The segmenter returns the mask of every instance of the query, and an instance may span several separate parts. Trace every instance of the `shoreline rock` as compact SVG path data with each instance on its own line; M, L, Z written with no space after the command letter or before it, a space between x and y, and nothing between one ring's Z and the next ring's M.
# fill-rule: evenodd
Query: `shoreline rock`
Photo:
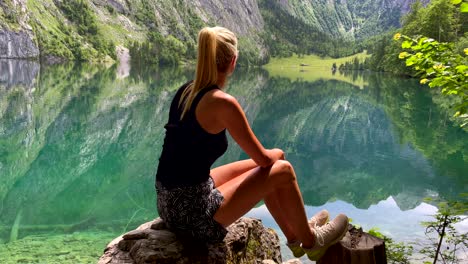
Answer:
M204 244L193 241L183 241L177 238L175 234L168 230L164 222L159 218L141 225L136 229L114 239L106 248L98 263L100 264L123 263L171 263L175 264L202 263L221 263L225 264L260 263L282 263L279 240L278 236L274 230L263 226L261 220L243 217L228 227L228 233L223 242L215 244Z

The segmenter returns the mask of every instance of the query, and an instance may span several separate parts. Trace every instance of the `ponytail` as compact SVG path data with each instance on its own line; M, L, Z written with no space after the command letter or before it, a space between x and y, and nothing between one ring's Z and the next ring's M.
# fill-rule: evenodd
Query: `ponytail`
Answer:
M196 72L196 76L194 81L183 93L179 105L179 107L185 97L189 96L183 108L181 119L183 118L185 114L191 106L194 98L202 88L215 84L216 84L218 78L216 60L216 55L217 41L216 32L210 28L206 27L199 32L198 37L198 55Z
M216 84L218 80L218 71L225 72L227 69L231 60L237 53L237 39L231 31L221 27L205 27L198 33L198 53L196 73L194 82L190 84L182 94L179 102L179 106L183 105L183 110L180 118L182 119L190 108L195 97L199 91L206 87Z

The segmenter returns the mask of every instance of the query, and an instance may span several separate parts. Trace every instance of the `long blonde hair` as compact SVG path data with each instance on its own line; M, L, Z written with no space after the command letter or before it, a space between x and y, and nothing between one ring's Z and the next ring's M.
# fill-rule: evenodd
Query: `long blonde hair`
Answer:
M196 74L194 82L192 82L182 94L179 103L179 107L186 99L180 119L182 119L191 106L194 99L200 90L209 86L216 84L218 80L218 72L225 73L228 69L233 57L237 55L237 39L234 33L227 29L222 27L205 27L198 33L198 53Z

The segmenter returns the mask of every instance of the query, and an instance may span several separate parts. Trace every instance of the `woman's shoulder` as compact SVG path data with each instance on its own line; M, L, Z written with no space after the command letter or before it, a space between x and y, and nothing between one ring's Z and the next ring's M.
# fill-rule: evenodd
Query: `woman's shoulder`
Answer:
M212 102L218 105L222 106L226 106L234 104L238 104L237 100L235 97L228 93L220 89L215 89L211 91L210 90Z

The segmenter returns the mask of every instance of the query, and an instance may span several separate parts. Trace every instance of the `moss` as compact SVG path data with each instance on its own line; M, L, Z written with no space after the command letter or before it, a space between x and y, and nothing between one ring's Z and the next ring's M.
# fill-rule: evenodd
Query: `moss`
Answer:
M260 238L256 238L250 237L249 241L248 242L246 247L246 251L245 256L249 257L252 256L256 256L256 252L260 246L260 244L258 240Z

